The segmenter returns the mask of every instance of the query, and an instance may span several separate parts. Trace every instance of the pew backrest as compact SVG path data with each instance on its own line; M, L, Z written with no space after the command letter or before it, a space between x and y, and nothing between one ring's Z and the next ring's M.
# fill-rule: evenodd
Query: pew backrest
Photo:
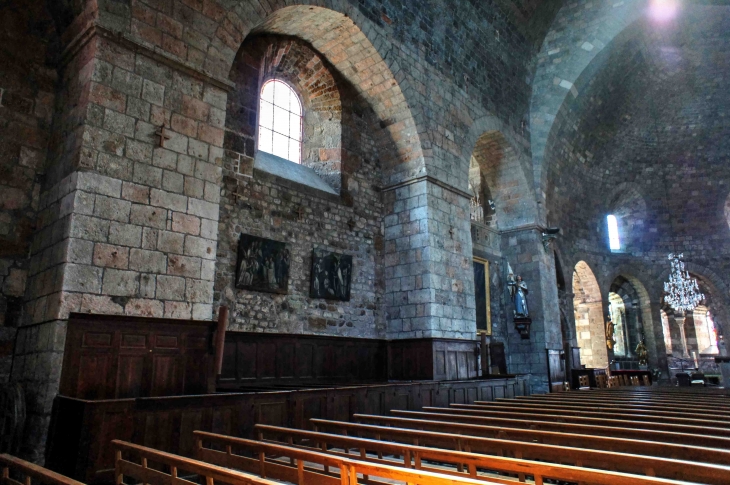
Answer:
M343 485L356 485L358 473L368 477L375 477L424 485L445 485L455 483L467 485L477 485L505 483L501 480L480 480L469 477L476 477L476 467L467 475L456 477L447 474L351 459L289 446L245 439L199 431L195 431L197 457L208 462L239 468L251 467L253 459L233 452L243 449L257 456L256 462L260 468L262 477L272 470L280 470L285 464L267 462L265 454L269 454L278 457L286 457L296 461L297 473L296 483L304 485L306 472L313 473L305 469L305 462L315 463L329 467L337 467L340 471L340 480ZM220 451L203 446L207 443L226 451ZM282 479L292 476L281 474ZM320 473L321 478L327 476Z
M31 480L48 485L84 485L84 484L60 474L21 459L7 454L0 454L0 485L30 485ZM20 480L15 479L20 476Z
M231 485L281 485L276 482L252 475L212 464L203 462L118 440L113 440L112 445L115 451L115 485L124 485L124 477L129 477L147 485L189 485L190 481L180 479L180 476L191 474L196 475L204 481L206 485L212 485L216 482L222 482ZM138 458L135 460L124 456Z
M403 457L402 466L409 468L413 466L416 470L438 471L449 475L464 476L464 467L472 478L492 479L477 475L477 470L484 469L504 473L533 476L536 483L544 483L546 479L583 483L590 483L594 485L612 485L624 483L641 484L655 484L676 483L664 478L651 477L551 463L544 463L527 460L485 455L469 452L429 448L421 446L395 445L374 440L336 436L284 428L257 426L257 430L262 433L267 431L275 435L285 435L288 442L293 442L297 438L303 438L324 444L322 450L335 456L346 456L345 452L328 449L327 441L344 450L359 449L361 460L380 462L384 460L368 457L365 451L379 451L378 456L389 454ZM281 444L286 448L298 448L291 444ZM440 468L433 468L429 463L438 463ZM726 468L723 473L730 473L730 468ZM286 456L292 456L292 452L288 450ZM450 465L449 469L444 468L444 464ZM282 453L282 447L276 450Z

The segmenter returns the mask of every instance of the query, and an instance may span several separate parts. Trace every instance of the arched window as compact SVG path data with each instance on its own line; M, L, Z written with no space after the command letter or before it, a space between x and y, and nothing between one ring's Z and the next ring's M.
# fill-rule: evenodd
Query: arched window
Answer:
M609 244L611 251L619 251L621 248L617 219L614 215L608 215L607 219L609 238Z
M266 82L263 86L261 91L259 111L259 128L258 149L296 163L301 163L302 141L302 105L299 98L292 88L282 81L274 79Z

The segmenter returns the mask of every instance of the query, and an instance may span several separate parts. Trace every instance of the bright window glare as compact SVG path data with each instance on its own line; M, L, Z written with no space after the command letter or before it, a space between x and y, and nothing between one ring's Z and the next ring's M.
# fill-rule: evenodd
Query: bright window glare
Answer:
M609 237L610 250L615 251L620 250L620 241L617 220L614 215L608 215L607 218Z
M260 99L259 126L259 135L258 150L273 154L296 163L301 163L302 117L302 108L301 103L297 95L286 83L276 80L272 80L265 83L262 89Z

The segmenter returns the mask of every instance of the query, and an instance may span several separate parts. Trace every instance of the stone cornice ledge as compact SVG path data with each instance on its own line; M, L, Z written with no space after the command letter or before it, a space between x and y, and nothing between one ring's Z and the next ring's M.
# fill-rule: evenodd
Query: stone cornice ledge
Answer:
M227 79L221 78L198 68L187 62L176 57L157 47L152 47L140 42L127 34L110 30L96 23L90 23L88 27L69 42L62 55L61 66L65 65L90 41L97 35L113 41L134 52L148 57L160 63L228 92L235 90L235 83Z
M451 192L464 198L471 199L472 195L437 179L427 175L418 177L381 188L380 192L387 192L418 183L423 182L431 183Z
M529 223L531 224L527 224L499 231L499 235L506 235L514 233L529 231L533 231L533 230L541 232L545 230L544 227L534 223Z

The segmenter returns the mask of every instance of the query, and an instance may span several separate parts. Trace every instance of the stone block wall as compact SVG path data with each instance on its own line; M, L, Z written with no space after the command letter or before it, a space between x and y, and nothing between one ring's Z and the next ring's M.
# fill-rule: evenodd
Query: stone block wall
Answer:
M10 371L16 331L22 320L24 295L28 276L30 239L35 227L52 121L57 76L53 63L58 54L59 45L51 18L39 4L19 9L7 3L0 7L0 15L3 27L0 31L0 43L6 47L0 50L0 383L7 381Z

